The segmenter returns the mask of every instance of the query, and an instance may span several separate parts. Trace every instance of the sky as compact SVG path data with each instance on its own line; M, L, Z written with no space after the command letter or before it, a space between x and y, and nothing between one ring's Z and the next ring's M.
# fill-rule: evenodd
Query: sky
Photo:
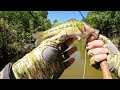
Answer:
M52 24L55 19L56 19L60 22L64 22L72 18L74 18L78 20L82 20L83 19L80 13L78 12L80 11L48 11L48 20L49 18ZM87 16L88 12L89 11L81 11L82 14L85 18Z

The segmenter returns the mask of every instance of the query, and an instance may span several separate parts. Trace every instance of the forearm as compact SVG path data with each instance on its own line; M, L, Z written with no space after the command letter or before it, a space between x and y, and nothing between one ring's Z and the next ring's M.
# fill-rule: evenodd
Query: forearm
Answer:
M51 70L48 70L48 66L49 67L45 62L46 61L42 60L41 56L40 58L41 54L40 56L41 53L38 47L34 49L34 50L27 54L22 58L13 64L12 69L14 74L17 79L37 79L37 78L41 79L45 78L49 78L50 75L47 75L50 73L47 73Z
M46 52L43 56L43 52L44 52L46 48L51 47L52 47L57 49L66 39L66 35L59 34L59 35L53 37L45 40L46 41L41 42L41 44L36 48L34 50L27 54L22 58L13 64L12 69L14 74L17 79L23 78L34 79L47 79L51 78L51 77L56 70L59 69L59 64L62 63L62 59L60 55L61 54L57 54L57 56L56 56L54 61L56 62L54 63L55 62L50 63L46 61L48 60L43 60L46 59L42 57L45 55L46 56L50 56L50 57L55 56L50 53L47 54ZM47 51L51 51L53 50L49 50ZM47 58L49 59L51 58ZM53 57L52 59L54 59Z

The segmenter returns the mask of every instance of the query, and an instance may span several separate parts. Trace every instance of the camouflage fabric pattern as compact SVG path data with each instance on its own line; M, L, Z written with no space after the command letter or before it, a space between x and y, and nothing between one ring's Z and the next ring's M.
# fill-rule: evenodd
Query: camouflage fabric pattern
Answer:
M64 69L64 66L59 67L61 66L59 66L61 62L62 64L63 62L62 63L63 59L60 54L59 56L58 54L58 57L56 61L51 63L48 63L44 60L43 59L41 53L42 55L42 52L46 47L51 46L57 48L66 40L66 35L59 34L51 38L49 38L47 39L42 42L41 43L41 44L29 53L24 56L24 57L20 59L16 62L13 64L12 69L14 74L17 80L18 79L49 79L51 78L53 74L57 72L57 70L58 70L62 71L60 70Z

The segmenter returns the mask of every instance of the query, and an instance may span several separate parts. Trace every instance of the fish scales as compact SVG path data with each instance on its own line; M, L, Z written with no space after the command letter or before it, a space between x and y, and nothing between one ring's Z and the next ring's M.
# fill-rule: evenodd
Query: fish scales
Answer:
M36 39L35 45L38 46L42 41L46 39L54 36L58 34L63 30L65 30L66 31L68 36L72 38L77 37L78 39L83 37L88 36L91 34L96 33L96 29L82 21L77 21L79 20L71 19L73 20L69 20L58 25L48 30L40 32L36 32L33 36L34 39Z

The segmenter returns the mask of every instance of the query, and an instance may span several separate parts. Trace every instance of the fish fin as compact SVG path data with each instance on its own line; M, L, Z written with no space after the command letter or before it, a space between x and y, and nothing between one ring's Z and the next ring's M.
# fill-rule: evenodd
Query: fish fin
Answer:
M32 35L35 40L36 38L35 44L36 48L43 40L43 32L45 31L40 31L42 32L37 32Z
M39 46L42 41L42 40L43 39L39 38L35 41L35 45L36 47Z
M63 23L60 22L56 22L56 24L55 22L51 28L53 28Z
M43 35L42 33L45 31L40 31L42 32L37 32L33 34L32 35L34 39L37 39L44 36Z
M76 37L79 39L77 40L81 40L81 37L76 35Z

